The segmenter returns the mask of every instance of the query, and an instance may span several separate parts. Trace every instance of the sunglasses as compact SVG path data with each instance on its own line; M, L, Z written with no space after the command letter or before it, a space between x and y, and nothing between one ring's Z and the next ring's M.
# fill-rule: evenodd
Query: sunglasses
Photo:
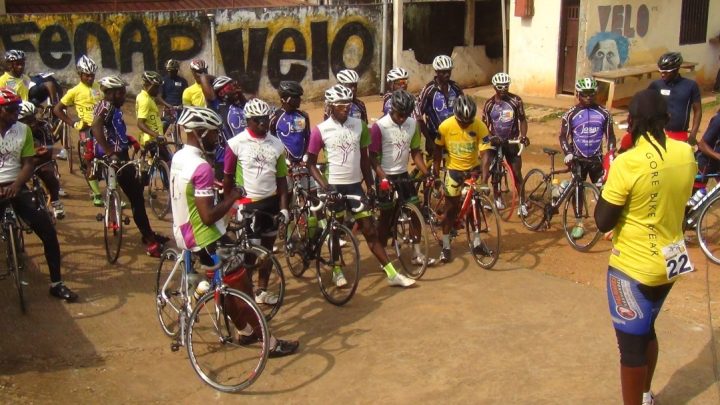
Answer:
M399 85L407 85L408 81L407 79L399 79L397 80L396 80L392 83Z
M351 103L338 103L331 105L335 108L339 110L346 110L350 107Z
M592 92L580 92L579 95L581 97L592 97L596 95L596 92L594 91Z
M509 89L509 85L497 85L493 87L499 91L507 91Z
M259 116L255 117L249 117L248 119L259 124L261 123L265 123L269 122L269 116Z
M658 72L663 73L671 73L679 69L670 69L668 70L658 69Z

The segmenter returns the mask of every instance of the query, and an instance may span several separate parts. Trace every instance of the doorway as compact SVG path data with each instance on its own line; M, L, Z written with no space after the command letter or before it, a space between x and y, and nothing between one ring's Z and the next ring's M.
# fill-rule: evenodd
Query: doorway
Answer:
M562 4L561 21L561 32L559 53L558 86L558 93L574 94L574 86L576 78L578 38L579 28L579 4L580 0L563 0Z

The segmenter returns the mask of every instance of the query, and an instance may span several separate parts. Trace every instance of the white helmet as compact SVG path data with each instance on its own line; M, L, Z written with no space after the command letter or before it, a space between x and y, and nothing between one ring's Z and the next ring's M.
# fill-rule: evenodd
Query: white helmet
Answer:
M409 74L405 69L398 67L392 69L387 73L386 80L388 82L393 82L397 80L406 79L408 79L409 75Z
M578 79L576 83L575 88L577 92L590 91L597 91L597 84L596 80L592 77L586 77L584 78Z
M437 71L448 70L453 69L453 64L452 60L449 56L445 55L440 55L435 57L432 63L433 69Z
M504 85L509 85L511 82L510 76L507 73L501 72L494 75L491 80L493 86Z
M196 58L191 61L189 66L191 70L192 71L197 72L206 71L208 68L207 63L202 59Z
M337 73L336 77L339 83L344 84L357 84L359 80L359 75L354 70L348 69L344 69Z
M222 119L216 112L211 109L203 107L184 107L178 119L177 123L187 129L203 129L208 130L219 129L222 125Z
M353 98L353 94L352 90L340 84L333 86L325 91L325 102L331 104L341 102L350 102Z
M18 118L21 119L27 118L27 117L35 115L36 109L34 104L28 101L23 101L20 105L19 115Z
M163 82L162 78L159 73L152 71L145 71L142 75L142 77L143 81L152 85L161 85Z
M270 106L265 101L255 98L248 101L245 105L243 110L246 118L268 116L270 112Z
M14 50L14 49L6 52L4 56L6 62L10 62L22 60L25 60L26 58L25 52L21 50Z
M84 55L78 59L76 67L78 73L91 74L95 74L98 68L96 63L89 57Z
M224 86L233 81L230 77L224 76L219 76L214 79L214 80L212 84L214 90L217 91L223 88Z
M98 82L102 90L118 89L126 86L126 83L118 76L108 76L100 79Z

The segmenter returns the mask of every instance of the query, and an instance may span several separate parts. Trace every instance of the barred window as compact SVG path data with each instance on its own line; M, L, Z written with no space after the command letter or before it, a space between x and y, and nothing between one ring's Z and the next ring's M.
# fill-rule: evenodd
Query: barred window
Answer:
M679 42L680 45L705 43L706 39L709 10L709 0L682 0L681 22Z

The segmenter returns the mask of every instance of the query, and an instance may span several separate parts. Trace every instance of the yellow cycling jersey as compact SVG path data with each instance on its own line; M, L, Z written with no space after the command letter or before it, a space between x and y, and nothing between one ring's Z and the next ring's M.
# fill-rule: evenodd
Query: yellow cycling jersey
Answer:
M201 87L199 83L195 83L184 90L182 94L182 102L184 106L206 107L206 102L204 94Z
M136 117L139 119L144 119L147 126L152 130L159 134L162 134L162 123L158 107L154 99L146 90L142 90L136 97ZM147 142L153 139L155 136L142 132L141 131L139 141L142 146Z
M611 204L624 207L619 220L613 231L613 246L609 264L643 284L653 286L664 284L674 281L668 279L663 248L677 242L682 242L684 237L682 227L686 203L690 197L697 168L691 145L667 138L665 150L653 140L654 145L640 136L633 148L617 157L613 163L606 183L603 188L602 198Z
M29 93L29 88L30 80L29 76L24 74L19 77L12 76L9 72L6 72L0 76L0 87L7 87L14 91L24 101L28 101Z
M83 121L87 126L91 126L93 121L94 116L93 114L95 105L103 99L103 94L98 84L95 81L91 87L81 82L72 88L61 98L60 102L64 105L68 107L74 106L79 119Z
M475 119L474 122L464 129L460 126L453 115L442 122L438 129L439 136L435 141L436 145L444 146L448 153L445 165L447 169L463 171L471 170L479 165L479 152L490 148L490 144L482 140L490 133L485 125L480 119Z

